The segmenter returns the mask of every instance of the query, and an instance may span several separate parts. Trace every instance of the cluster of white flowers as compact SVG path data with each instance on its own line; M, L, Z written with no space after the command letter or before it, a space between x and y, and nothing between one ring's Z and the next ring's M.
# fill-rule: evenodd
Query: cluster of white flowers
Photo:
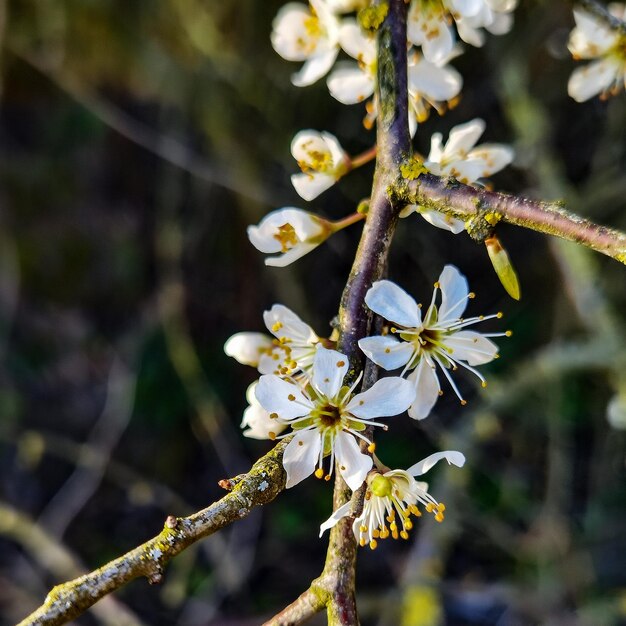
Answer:
M576 26L570 34L568 47L575 60L590 60L591 62L573 72L568 83L568 94L580 103L598 95L604 98L617 93L626 86L626 31L613 28L582 9L574 9L574 15ZM626 21L626 3L612 3L608 5L608 10L617 20Z
M365 300L368 307L390 323L384 335L364 338L358 342L365 355L386 370L403 368L402 375L383 378L361 393L354 392L363 374L347 376L350 365L347 356L333 349L331 340L320 337L289 308L277 304L264 314L264 322L272 336L255 332L243 332L233 335L225 344L225 352L241 363L255 367L263 375L247 389L248 405L241 424L246 437L273 440L292 435L282 458L287 476L286 487L293 487L312 474L329 481L335 467L354 492L366 483L366 506L354 526L359 544L376 547L377 539L406 537L411 527L410 514L420 516L419 503L440 522L445 508L428 493L427 486L412 478L425 472L440 458L462 467L465 458L459 452L449 451L433 455L405 471L385 468L373 454L375 445L364 432L369 427L388 427L378 420L408 412L411 418L422 419L429 415L441 391L436 369L443 373L460 399L465 403L448 372L461 366L485 381L475 367L497 357L497 347L489 338L510 333L482 334L465 328L502 314L465 318L461 317L472 294L465 279L455 267L446 265L437 282L431 303L422 319L420 307L404 290L388 280L378 281L368 290ZM330 527L350 511L343 506L321 528ZM361 449L359 442L365 442L368 454Z
M428 484L415 480L442 459L461 468L466 460L459 451L438 452L405 470L388 468L377 458L371 432L377 427L387 431L388 418L407 412L412 419L426 419L442 392L439 376L443 375L463 405L465 401L449 372L464 368L486 383L476 367L497 358L497 347L490 338L510 333L480 333L468 327L501 314L463 318L468 300L474 297L464 276L450 264L442 271L425 314L411 296L388 279L375 282L364 297L366 306L385 320L382 335L363 338L357 343L365 356L385 370L401 369L400 375L383 377L365 391L356 391L362 378L331 338L320 337L289 308L276 304L263 317L269 334L253 332L236 333L225 343L225 352L240 362L257 368L261 376L247 389L248 404L241 425L247 438L274 440L290 436L283 457L288 489L312 475L328 481L336 469L353 491L364 488L366 504L352 525L357 543L375 548L379 539L407 537L415 517L426 511L442 522L445 508L428 491ZM370 128L379 114L376 90L378 53L375 32L384 19L389 5L368 0L309 0L308 4L290 1L279 11L273 23L272 46L283 58L303 64L290 80L298 87L309 86L325 76L330 95L344 104L366 103L365 127ZM433 109L441 114L454 105L462 87L462 76L448 63L463 51L458 40L478 47L484 43L484 30L498 35L510 30L516 0L409 0L407 32L407 99L411 137ZM247 232L252 245L267 255L267 265L284 266L308 253L337 231L367 217L365 208L334 222L298 208L287 207L271 212ZM476 144L486 128L483 120L475 119L452 128L445 145L441 133L432 134L430 152L422 167L434 174L477 185L513 161L513 149L502 144ZM312 201L348 173L375 157L375 148L352 157L332 133L305 128L292 139L291 153L301 171L290 176L294 189L305 201ZM401 218L417 212L433 225L459 234L466 224L413 204L402 211ZM321 527L322 532L352 512L350 503L338 509ZM336 61L342 53L350 59Z

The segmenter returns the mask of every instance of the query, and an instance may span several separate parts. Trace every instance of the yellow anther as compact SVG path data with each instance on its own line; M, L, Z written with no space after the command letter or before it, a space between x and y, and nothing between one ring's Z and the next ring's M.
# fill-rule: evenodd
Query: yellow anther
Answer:
M482 381L481 384L482 388L486 388L487 387L487 383L486 381Z
M315 474L316 478L321 479L324 477L324 472L322 468L318 468L315 470Z
M369 544L370 549L375 550L377 546L377 541L374 539L372 539Z
M395 540L397 540L399 536L397 530L396 531L392 531L392 538Z
M279 330L283 327L283 325L279 320L272 325L272 330L273 332L277 332Z
M295 401L296 398L295 395L291 394L288 395L288 400L291 401Z
M405 528L406 530L410 530L413 528L413 524L410 520L406 520L405 524Z
M330 481L331 477L330 473L329 475L328 473L325 477L324 475L324 479L326 482Z
M428 503L425 508L428 513L432 513L435 508L435 505L432 503Z
M440 288L440 284L438 281L434 283L434 288L438 289Z
M391 533L396 533L397 531L397 525L395 522L391 522L390 525L390 530L393 532Z
M468 298L470 299L474 299L476 296L477 295L473 292L471 292L468 294Z
M374 529L372 533L373 538L376 539L380 537L380 532L378 529Z
M400 532L400 536L404 539L407 540L409 537L409 533L404 530Z
M513 333L511 330L507 330L505 333L506 338L507 337L511 337Z
M503 316L503 312L498 312L496 315L497 319L501 319Z
M463 399L463 400L460 401L461 406L465 406L467 403L467 401Z
M440 502L437 506L437 510L440 512L442 512L446 510L445 504L441 503Z
M369 453L374 453L374 452L376 448L376 445L373 441L368 447L367 449Z
M366 545L366 541L365 538L360 538L360 539L359 543L361 547L364 547Z
M380 533L380 537L381 539L385 539L389 537L389 531L387 528L383 528Z
M361 525L359 530L361 531L359 532L365 533L367 530L367 526L365 525Z
M435 520L440 523L444 520L444 516L443 513L437 513L435 516Z

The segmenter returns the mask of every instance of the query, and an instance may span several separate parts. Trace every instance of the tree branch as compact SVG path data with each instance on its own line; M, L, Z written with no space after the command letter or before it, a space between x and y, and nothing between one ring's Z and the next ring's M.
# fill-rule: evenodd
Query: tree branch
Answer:
M351 367L348 376L354 379L363 366L363 355L358 346L358 340L368 335L373 316L364 303L365 293L385 272L390 245L401 207L389 193L393 186L401 163L411 152L408 124L406 25L407 3L403 0L391 0L387 17L378 32L378 97L379 107L377 125L376 166L368 215L353 265L342 296L339 317L340 336L337 349L349 357ZM326 606L329 626L354 626L359 623L355 599L355 571L357 547L352 528L354 517L346 517L331 529L325 565L322 573L298 599L269 621L265 626L285 626L300 623ZM346 503L353 495L337 471L334 494L334 510ZM377 367L368 367L361 389L365 390L376 381ZM365 489L361 488L354 496L355 516L362 508Z
M256 507L269 503L285 488L285 474L282 463L283 452L290 438L286 438L255 463L249 472L224 483L232 491L209 507L190 516L182 518L168 517L160 534L142 545L88 574L53 588L42 606L17 626L51 626L65 623L81 614L101 598L136 578L146 577L151 584L161 582L165 565L175 556L195 542L246 516Z
M443 178L427 173L413 179L400 178L392 188L396 196L407 204L417 204L425 210L434 210L464 220L469 234L474 238L481 241L490 235L497 223L501 221L558 237L584 245L626 264L626 234L594 223L564 209L562 203L536 201L502 193L489 191L460 183L453 178Z

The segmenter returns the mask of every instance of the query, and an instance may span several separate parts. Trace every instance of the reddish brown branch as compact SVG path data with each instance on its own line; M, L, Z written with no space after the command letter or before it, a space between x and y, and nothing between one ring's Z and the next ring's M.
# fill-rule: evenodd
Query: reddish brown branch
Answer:
M423 174L412 180L402 179L393 187L399 198L408 204L417 204L429 210L436 210L465 221L468 232L477 239L482 239L490 233L498 222L502 221L575 242L607 255L626 264L626 234L594 223L565 210L561 203L553 203L531 200L503 193L489 191L430 174Z

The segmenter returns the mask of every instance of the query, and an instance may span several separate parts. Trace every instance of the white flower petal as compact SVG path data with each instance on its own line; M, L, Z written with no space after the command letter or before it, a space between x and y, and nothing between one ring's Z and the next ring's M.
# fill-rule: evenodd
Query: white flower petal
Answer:
M313 373L312 384L317 391L328 399L332 399L337 395L343 384L343 381L349 367L349 361L346 356L336 351L321 347L316 351L313 367Z
M291 81L294 86L301 87L307 86L312 84L327 74L333 65L337 57L339 51L337 47L322 51L310 57L304 64L300 70L291 76Z
M241 427L247 429L242 433L245 437L262 440L270 439L270 433L277 435L284 431L288 426L288 424L277 419L270 418L270 414L266 411L257 403L252 403L244 412Z
M321 444L321 437L317 430L297 431L292 439L284 450L283 463L287 475L286 488L292 487L304 480L314 472L317 463L319 459Z
M301 258L317 247L319 243L312 244L306 243L302 243L283 254L265 258L264 265L276 267L284 267Z
M422 43L422 49L425 59L433 63L438 64L442 63L450 54L454 46L454 37L451 29L443 20L437 27L433 28L429 31L429 36L424 39Z
M365 391L354 396L346 407L346 411L359 418L366 419L395 416L407 410L415 399L415 389L412 383L400 377L388 377L377 381L373 386Z
M483 161L484 167L481 177L489 176L501 170L512 162L515 154L512 147L501 144L482 144L470 152L469 159L479 159Z
M348 515L350 511L351 506L351 502L347 502L347 503L338 508L325 522L320 525L320 530L319 537L321 537L325 531L330 529L336 525L340 520Z
M462 76L454 69L447 66L440 67L421 58L415 65L409 66L408 71L408 75L409 91L411 92L425 95L430 101L447 101L457 96L461 89L462 83Z
M440 386L438 378L433 364L427 358L423 357L417 366L409 376L408 380L414 384L416 393L415 400L409 409L408 414L411 418L420 420L428 417L439 396Z
M307 415L313 408L311 401L306 397L297 385L286 381L273 374L261 376L255 391L256 398L261 406L270 413L276 413L283 420L287 421Z
M445 0L444 4L454 13L464 17L471 17L476 15L481 9L484 0Z
M498 352L498 346L488 338L477 332L466 330L457 332L445 339L445 345L453 350L452 357L456 360L466 361L470 366L480 365L492 361L496 356Z
M468 122L456 126L451 129L443 154L443 158L438 161L444 161L448 158L456 158L457 155L464 156L473 148L485 129L485 123L481 118L476 118Z
M359 340L358 344L360 348L366 355L372 361L386 370L392 370L404 366L410 359L413 353L414 349L411 343L397 340L394 336L379 336L367 337Z
M335 454L338 468L343 478L348 486L352 491L356 491L363 483L367 475L373 464L372 458L362 453L361 452L358 444L353 436L343 431L337 434L335 441Z
M421 216L429 223L434 226L451 232L455 234L461 233L465 228L465 221L441 213L435 210L426 210L420 212Z
M362 102L373 94L375 85L375 81L373 76L365 72L357 65L353 63L337 64L337 67L330 75L327 80L327 84L330 92L333 97L344 104L353 104Z
M440 286L442 297L442 302L438 312L438 324L444 325L448 322L459 319L462 315L467 305L469 292L468 282L455 266L448 265L444 267L438 281Z
M335 184L336 180L334 176L328 174L317 172L311 172L309 173L304 173L292 174L291 179L292 185L300 197L307 201L311 201Z
M443 451L432 454L421 461L415 464L406 470L410 475L417 476L424 474L441 460L445 459L450 464L452 464L458 467L463 467L465 461L465 457L461 452L455 451Z
M319 38L312 36L307 29L307 23L311 18L311 14L307 6L301 3L292 2L283 6L277 14L273 22L273 29L271 37L271 42L274 49L282 58L291 61L302 61L307 59L317 47Z
M227 355L235 359L242 364L258 367L261 354L272 347L272 339L268 336L262 333L250 332L241 332L235 334L228 339L224 346L224 350Z
M281 304L274 304L271 309L263 313L263 319L268 329L276 338L287 338L293 343L303 343L312 344L320 340L319 338L310 326L301 320L301 318L289 308Z
M370 309L379 315L390 321L405 327L415 328L421 325L421 315L416 302L407 292L394 283L388 280L382 280L374 283L365 296L365 302Z
M367 65L373 62L376 56L376 44L374 39L366 35L355 20L345 20L342 24L339 30L339 42L342 49L353 58Z
M619 65L612 58L606 58L591 63L574 71L571 76L568 83L568 93L572 98L578 102L583 102L598 94L608 88L615 79L620 69Z

